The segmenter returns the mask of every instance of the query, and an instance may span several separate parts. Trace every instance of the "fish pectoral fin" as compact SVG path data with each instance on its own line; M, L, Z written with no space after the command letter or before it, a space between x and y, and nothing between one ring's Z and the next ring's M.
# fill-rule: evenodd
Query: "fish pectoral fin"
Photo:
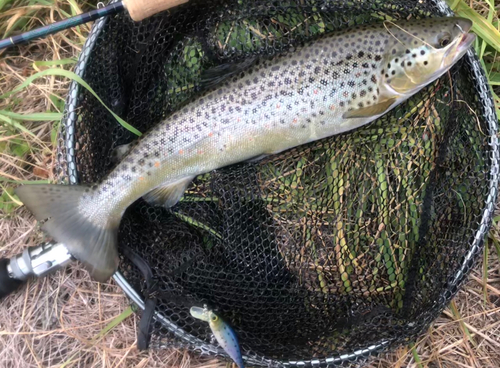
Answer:
M250 163L254 163L259 161L263 159L269 155L267 154L261 154L263 155L259 155L245 161L245 162Z
M168 183L156 188L145 195L144 198L149 204L154 205L159 205L164 207L169 208L175 205L182 197L188 185L190 184L194 177L190 176L177 181Z
M390 107L397 101L396 97L384 100L374 105L369 106L349 111L345 112L342 117L345 119L356 118L366 118L383 114L384 113L389 110Z

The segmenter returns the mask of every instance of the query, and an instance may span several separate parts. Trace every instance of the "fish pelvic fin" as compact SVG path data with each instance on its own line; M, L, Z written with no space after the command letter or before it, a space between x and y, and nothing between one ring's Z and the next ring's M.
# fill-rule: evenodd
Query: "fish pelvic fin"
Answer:
M144 196L144 198L149 204L163 206L169 208L175 205L182 197L185 191L188 186L192 181L194 177L190 176L174 182L170 182L159 187L151 191Z
M79 203L87 187L71 185L24 185L16 189L16 193L24 204L34 215L38 221L48 220L41 227L57 241L65 245L73 257L82 262L93 278L98 281L103 282L109 279L117 269L118 265L117 238L118 225L110 226L106 224L96 224L79 212Z
M369 106L348 111L343 114L343 119L356 118L368 118L374 116L378 116L383 114L388 111L393 104L398 100L394 97L392 98L386 99L374 105Z

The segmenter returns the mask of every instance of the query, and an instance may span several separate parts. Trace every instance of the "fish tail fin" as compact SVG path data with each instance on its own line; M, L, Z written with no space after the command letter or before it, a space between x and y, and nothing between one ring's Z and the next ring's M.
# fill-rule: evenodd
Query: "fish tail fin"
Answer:
M116 271L118 264L117 239L118 225L101 224L97 221L92 222L83 214L79 210L79 203L87 188L83 186L65 185L24 185L16 189L16 193L24 204L35 216L38 221L48 220L41 227L57 241L63 243L74 257L83 263L94 279L104 282Z

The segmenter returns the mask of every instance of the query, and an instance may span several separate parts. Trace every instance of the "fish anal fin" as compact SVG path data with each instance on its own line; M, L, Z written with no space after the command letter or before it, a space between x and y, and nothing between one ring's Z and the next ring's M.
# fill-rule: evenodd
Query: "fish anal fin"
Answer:
M391 106L396 102L396 97L384 100L374 105L368 106L361 108L345 112L342 117L345 119L356 118L366 118L380 115L388 111Z
M163 206L169 208L175 205L182 197L186 189L193 179L194 177L190 176L190 177L183 178L175 182L171 182L160 186L154 189L145 195L144 198L148 203L152 205Z

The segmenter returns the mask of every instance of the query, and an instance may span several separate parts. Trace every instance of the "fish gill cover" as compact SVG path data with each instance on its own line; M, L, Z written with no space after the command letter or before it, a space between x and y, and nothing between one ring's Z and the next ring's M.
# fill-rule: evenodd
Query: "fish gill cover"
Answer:
M258 161L239 164L196 177L179 203L169 210L151 206L141 199L128 209L120 226L119 247L128 247L149 264L157 287L157 311L188 334L211 345L211 332L208 324L189 315L189 308L206 304L229 322L238 336L243 355L279 361L320 359L350 353L383 342L396 345L416 336L436 317L457 289L455 277L482 224L485 203L489 195L490 169L496 157L488 143L493 132L472 71L472 59L465 58L444 76L377 121L355 131L302 146ZM253 57L280 54L324 34L347 27L393 19L439 16L438 6L432 1L306 1L192 0L186 5L136 24L125 15L113 16L96 36L86 64L78 66L84 78L112 110L143 133L207 88L207 69L218 83L231 74L232 66ZM84 89L69 98L76 124L65 128L66 141L61 148L61 166L72 182L93 183L102 179L114 167L113 151L117 146L133 141L136 137L124 128ZM173 345L193 347L193 341L181 340L158 321L151 323L152 347ZM143 275L125 256L121 258L120 271L139 294L147 287Z

